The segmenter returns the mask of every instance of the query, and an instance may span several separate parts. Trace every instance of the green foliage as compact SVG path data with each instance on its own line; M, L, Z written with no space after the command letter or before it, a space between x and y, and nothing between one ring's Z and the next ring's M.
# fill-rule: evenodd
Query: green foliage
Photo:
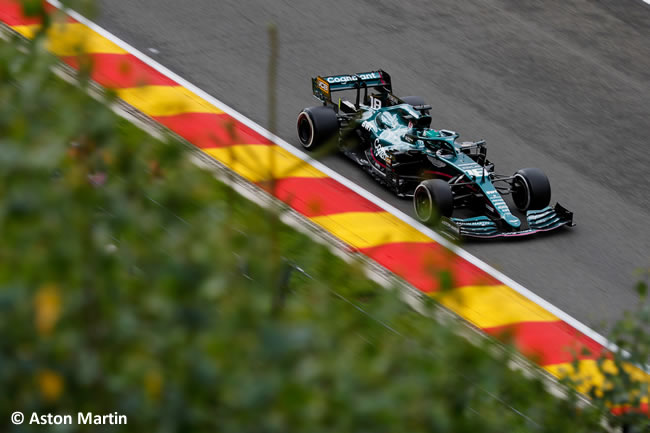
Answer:
M604 355L598 359L598 369L604 380L604 386L593 387L588 391L593 403L606 410L611 408L616 415L607 418L611 427L625 427L625 433L646 432L650 429L650 419L648 415L648 401L650 397L650 382L648 372L650 368L650 304L647 297L647 283L641 280L636 287L640 297L636 310L626 313L624 318L616 323L611 332L610 339L620 349L612 354Z
M75 87L51 76L52 61L40 44L0 43L0 387L0 431L43 431L43 425L11 426L8 415L14 411L61 414L117 412L128 416L128 425L110 427L111 431L303 432L569 432L596 431L600 413L576 409L574 398L562 400L549 396L538 377L529 378L506 367L513 355L486 342L474 345L459 337L454 329L410 310L392 291L385 291L367 280L360 266L343 262L325 248L277 221L277 216L244 199L191 163L179 142L158 141L115 116L104 104L88 97L83 86ZM65 431L96 431L98 427L72 425Z

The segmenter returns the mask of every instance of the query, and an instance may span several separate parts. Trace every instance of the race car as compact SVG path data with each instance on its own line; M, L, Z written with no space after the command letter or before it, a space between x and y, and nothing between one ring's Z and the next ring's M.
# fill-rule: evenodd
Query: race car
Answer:
M312 79L312 92L321 104L301 111L297 119L298 138L305 149L312 150L330 143L354 161L373 177L401 197L412 197L415 214L420 221L426 224L440 224L446 233L458 238L494 238L527 235L573 225L573 214L558 203L550 207L551 189L547 176L538 168L524 168L511 175L496 174L494 164L487 159L486 141L459 142L457 133L450 130L430 128L432 107L421 98L414 96L397 97L393 94L390 75L382 70L363 73L327 76L318 76ZM354 101L339 98L337 102L332 101L332 93L346 90L354 97ZM509 195L515 209L511 209L503 197Z

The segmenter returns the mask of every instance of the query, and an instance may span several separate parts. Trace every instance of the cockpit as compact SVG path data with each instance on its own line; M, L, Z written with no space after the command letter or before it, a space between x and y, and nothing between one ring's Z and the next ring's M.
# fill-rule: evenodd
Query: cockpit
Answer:
M376 119L379 126L383 128L393 129L401 126L406 127L410 130L422 130L430 127L432 120L431 116L427 113L422 113L414 109L408 105L399 105L388 109L379 114Z
M431 123L432 119L430 115L422 115L419 117L415 117L409 114L404 117L405 121L407 121L410 128L412 128L416 130L420 130L430 128Z

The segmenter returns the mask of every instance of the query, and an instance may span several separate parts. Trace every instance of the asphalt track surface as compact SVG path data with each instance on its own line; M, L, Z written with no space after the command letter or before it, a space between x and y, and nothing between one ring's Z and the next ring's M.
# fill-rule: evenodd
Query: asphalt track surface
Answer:
M433 105L433 127L457 130L465 140L484 138L488 141L488 156L497 166L497 172L508 174L528 165L544 169L551 181L554 199L574 211L577 227L534 238L465 244L464 248L586 324L601 332L639 301L633 286L650 266L650 7L639 0L549 0L534 3L515 0L486 0L462 2L455 0L389 2L380 0L347 1L229 0L100 0L98 24L260 124L267 125L268 26L273 22L279 30L278 135L298 147L294 121L301 108L317 104L311 95L311 76L360 72L381 68L391 73L395 94L421 96ZM412 201L399 199L375 183L346 158L333 154L322 162L412 216Z

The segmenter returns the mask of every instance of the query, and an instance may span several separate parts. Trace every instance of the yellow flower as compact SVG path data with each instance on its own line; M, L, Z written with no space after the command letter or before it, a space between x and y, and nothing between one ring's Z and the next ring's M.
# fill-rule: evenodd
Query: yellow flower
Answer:
M41 335L50 333L59 317L61 308L61 300L57 287L52 285L44 285L37 293L34 300L35 308L35 322L37 330Z
M152 400L156 400L159 398L162 388L163 382L163 378L159 370L150 370L145 376L145 387L147 394Z
M52 401L57 400L63 390L64 385L62 377L57 373L50 370L43 370L38 373L37 379L40 389L42 396L47 400Z

